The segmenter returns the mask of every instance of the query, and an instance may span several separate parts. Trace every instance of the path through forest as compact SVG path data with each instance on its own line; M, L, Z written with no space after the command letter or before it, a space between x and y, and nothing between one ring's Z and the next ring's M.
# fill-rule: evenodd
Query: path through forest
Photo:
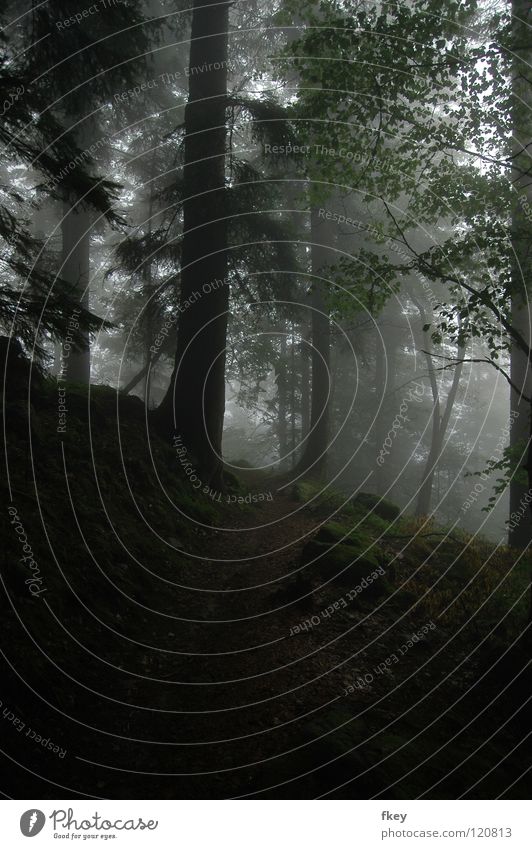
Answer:
M509 679L523 659L508 654L475 691L468 692L480 674L480 660L460 666L467 640L447 644L449 635L441 624L403 654L400 650L425 623L409 591L396 592L394 558L405 542L381 547L388 590L377 597L366 591L350 599L347 577L302 566L303 549L322 524L338 517L323 499L315 506L304 503L293 484L283 488L273 479L244 472L239 491L272 493L272 497L244 508L227 504L216 513L228 528L210 528L197 522L182 555L179 531L164 542L168 556L157 561L157 572L114 561L113 574L124 568L124 588L135 603L120 602L116 609L116 640L109 626L99 635L83 625L87 612L62 614L61 639L50 636L57 665L45 663L40 676L33 666L28 677L38 694L33 702L31 692L8 670L3 678L6 690L18 688L30 714L37 716L51 738L62 739L68 750L68 779L61 760L49 761L37 748L29 753L36 760L32 773L16 769L12 780L38 798L47 798L40 776L45 776L49 799L57 797L59 786L76 795L109 798L312 798L327 794L337 798L413 798L435 785L435 796L456 798L457 788L478 798L488 798L520 776L519 746L513 759L504 759L505 752L530 730L529 720L520 713L504 727L500 721L511 716L529 679L505 691L505 702L487 719L482 708L501 691L501 676ZM493 732L488 751L478 746ZM82 573L87 594L91 592L88 573ZM52 609L57 608L56 594L50 593Z

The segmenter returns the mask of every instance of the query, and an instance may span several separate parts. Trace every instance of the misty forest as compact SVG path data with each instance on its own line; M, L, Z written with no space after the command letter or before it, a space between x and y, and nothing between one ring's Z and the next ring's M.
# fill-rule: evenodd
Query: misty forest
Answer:
M526 0L192 0L3 0L0 16L0 343L3 421L0 720L4 799L526 799L532 787L531 554L532 524L532 6Z

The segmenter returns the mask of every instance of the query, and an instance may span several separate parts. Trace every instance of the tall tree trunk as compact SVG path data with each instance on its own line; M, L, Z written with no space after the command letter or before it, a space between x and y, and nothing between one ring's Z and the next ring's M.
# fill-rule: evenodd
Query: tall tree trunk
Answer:
M279 453L280 467L282 468L286 465L288 450L287 421L287 386L286 363L286 337L283 324L281 333L280 352L276 378L277 388L277 433L279 448Z
M297 474L311 474L317 477L323 477L326 472L329 435L330 357L330 326L329 311L326 299L328 288L326 280L322 279L327 277L327 267L330 263L333 238L330 222L320 219L317 208L313 207L311 211L311 257L312 285L310 301L311 311L311 374L311 399L310 430L304 444L303 454L296 467Z
M32 228L35 238L42 241L45 246L45 250L50 247L48 240L50 220L54 220L55 214L55 208L46 198L36 210L32 219ZM60 374L63 366L63 349L60 342L54 341L53 361L49 372L55 377ZM41 255L41 264L45 255Z
M378 327L376 327L376 358L375 381L377 406L382 402L380 409L376 414L375 423L375 444L378 456L384 444L397 411L397 399L395 393L397 362L397 352L404 331L399 310L399 302L395 299L386 304L380 316ZM376 464L375 484L377 495L391 497L390 489L393 482L394 452L395 438L386 457L386 462Z
M303 442L308 434L310 423L310 365L309 350L307 342L305 338L301 343L300 350L301 391L301 442Z
M529 0L512 0L513 28L512 46L513 52L513 160L516 166L513 176L515 195L512 223L513 266L512 273L512 324L530 347L532 343L531 327L532 315L530 277L532 266L530 251L532 228L526 209L532 208L532 180L530 174L530 145L532 134L530 115L532 108L532 85L530 81L530 63L532 59L532 9ZM511 350L511 378L513 383L521 391L511 390L511 416L510 445L521 458L518 466L532 465L532 456L529 463L525 461L527 446L532 455L532 444L530 440L531 418L530 406L526 399L532 397L532 371L528 356L514 344ZM509 545L525 549L532 541L532 525L528 511L523 512L525 497L531 487L531 480L525 485L522 473L510 482L510 512L522 517L519 521L512 522L509 531Z
M158 349L156 353L150 352L150 359L146 361L142 368L128 382L120 391L127 396L138 384L142 380L146 378L149 370L152 367L158 362L162 354L162 350Z
M84 309L89 309L90 255L90 238L92 222L92 213L89 207L66 198L64 202L63 216L61 224L62 240L62 254L61 277L71 285L74 297ZM80 349L64 346L63 355L63 375L66 380L90 384L90 345L88 332L81 336L82 341ZM75 320L76 316L70 317Z
M443 447L443 441L441 438L439 424L439 405L433 407L432 420L432 434L429 454L425 466L418 492L416 507L416 516L426 516L430 515L431 511L434 479L438 463Z
M142 269L142 276L144 284L144 292L147 297L146 314L145 347L144 399L147 410L150 406L150 388L151 368L154 358L152 349L155 332L155 310L152 265L154 258L150 256ZM150 243L153 230L153 213L155 196L154 187L156 155L154 149L152 154L149 181L150 187L149 192L148 213L147 218L148 222L147 233Z
M297 418L296 399L296 364L295 349L294 326L292 321L291 330L290 368L290 404L291 448L291 465L293 469L296 464L296 448L297 444L296 425Z
M184 173L184 213L179 324L175 368L168 391L157 412L156 419L168 434L179 433L187 449L195 459L205 482L220 487L223 479L222 440L225 403L225 352L228 320L227 233L225 198L225 183L228 27L228 0L214 0L206 6L204 0L194 0L193 9L190 58L189 97L185 112Z
M376 396L375 400L377 405L382 401L382 405L379 411L375 410L375 421L374 430L375 446L376 452L375 457L377 458L384 444L390 424L387 412L385 399L381 397L380 393L384 391L386 368L386 359L382 341L377 331L376 336L375 367L375 380ZM383 496L386 491L384 463L376 465L375 479L375 483L377 494Z
M444 449L445 437L458 391L463 364L459 362L455 367L452 384L445 405L443 415L441 415L439 398L437 394L434 400L432 426L432 433L430 449L419 489L416 510L417 516L428 516L431 512L434 479L438 468L438 464ZM465 349L459 348L458 359L463 359Z
M431 512L434 480L442 453L444 449L445 437L457 396L463 368L463 361L465 354L465 348L459 343L457 349L457 363L454 370L452 383L442 413L442 404L431 351L431 343L429 333L421 331L424 341L420 346L424 351L433 398L432 425L432 432L428 458L426 462L418 492L416 508L416 516L429 516ZM422 306L413 298L415 304L419 311L423 327L428 324L427 316Z

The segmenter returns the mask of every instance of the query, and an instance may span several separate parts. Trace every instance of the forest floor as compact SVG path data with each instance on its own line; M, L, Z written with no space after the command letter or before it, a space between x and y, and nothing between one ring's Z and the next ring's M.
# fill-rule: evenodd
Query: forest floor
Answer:
M46 593L30 598L16 562L18 543L5 516L4 580L5 584L2 694L4 745L14 798L96 797L101 798L420 798L528 798L530 789L530 647L522 635L527 623L529 565L509 550L406 517L384 519L308 482L288 486L265 474L246 470L220 500L193 494L170 447L142 439L143 405L124 399L125 422L118 430L106 422L117 397L108 389L93 393L90 421L99 438L89 436L83 393L70 392L69 434L54 437L55 398L47 388L33 412L31 450L16 420L23 412L19 401L11 403L10 478L11 494L45 580ZM62 757L37 742L27 729L61 747ZM266 500L245 504L250 493Z

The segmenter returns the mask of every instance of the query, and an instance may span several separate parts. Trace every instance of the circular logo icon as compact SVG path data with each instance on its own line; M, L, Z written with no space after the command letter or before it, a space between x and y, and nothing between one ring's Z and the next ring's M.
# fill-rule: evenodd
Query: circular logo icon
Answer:
M33 837L40 833L44 826L46 821L45 813L37 809L30 809L23 814L20 819L20 828L23 835L27 837Z

